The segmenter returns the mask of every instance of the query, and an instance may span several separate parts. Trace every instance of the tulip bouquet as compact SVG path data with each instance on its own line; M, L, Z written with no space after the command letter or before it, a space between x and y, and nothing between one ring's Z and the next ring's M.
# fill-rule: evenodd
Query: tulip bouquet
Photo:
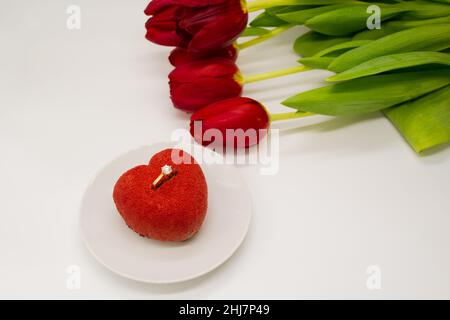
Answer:
M224 132L228 130L260 130L254 138L240 141L225 139L224 144L233 143L234 147L249 147L259 142L272 121L304 117L316 114L341 116L381 111L397 128L417 153L450 141L450 0L420 0L414 1L392 0L366 1L340 0L254 0L247 3L243 0L152 0L144 11L149 17L146 26L148 40L157 44L174 47L168 58L174 69L169 75L171 99L175 107L191 113L191 133L196 140L206 145L209 141L204 140L204 130L214 129ZM250 98L241 97L244 84L313 69L326 69L336 74L327 79L330 85L298 94L283 101L284 106L293 108L293 112L271 115L262 104ZM239 51L267 40L297 25L306 25L310 30L297 38L293 48L300 57L296 66L288 69L243 77L236 63ZM249 25L249 12L259 12ZM202 122L202 129L195 130L194 122ZM250 41L237 39L251 36Z

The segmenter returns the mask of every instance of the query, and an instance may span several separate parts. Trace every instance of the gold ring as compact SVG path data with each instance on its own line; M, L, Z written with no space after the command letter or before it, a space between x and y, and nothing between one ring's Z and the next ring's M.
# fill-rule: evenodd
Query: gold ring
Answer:
M152 189L156 189L159 187L166 181L176 174L176 171L169 165L163 165L165 166L161 167L161 172L157 178L153 181L152 185Z

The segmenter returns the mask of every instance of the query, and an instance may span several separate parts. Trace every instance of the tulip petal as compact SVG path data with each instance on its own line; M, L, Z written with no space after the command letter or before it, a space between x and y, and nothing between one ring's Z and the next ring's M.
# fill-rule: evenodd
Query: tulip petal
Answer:
M200 8L185 10L184 15L180 20L179 25L180 29L191 35L194 35L206 26L225 14L226 14L225 9L229 6L209 6L211 7Z
M152 0L147 6L144 11L146 15L153 15L157 13L161 10L169 6L174 6L195 7L199 7L215 5L225 3L230 0Z
M169 74L169 78L171 82L176 83L180 83L195 82L199 79L204 78L217 78L226 77L231 78L235 76L239 71L239 70L234 62L227 59L221 58L216 58L205 61L200 61L187 64L181 65L176 68Z
M196 33L193 36L189 44L189 48L192 50L207 50L213 48L217 48L229 46L236 40L246 27L248 20L248 15L242 11L242 9L231 9L226 11L219 16L217 16L208 23Z
M175 107L188 111L195 111L205 106L221 100L239 96L242 91L242 86L230 78L203 78L194 82L178 84L179 85L171 85L171 98Z
M161 45L172 46L180 46L183 42L182 38L178 35L177 30L177 25L179 10L179 8L175 7L168 7L159 12L158 15L154 16L147 20L145 27L146 27L147 31L146 37L148 40Z
M177 33L175 29L176 27L176 22L157 22L149 21L146 25L147 32L146 35L146 39L157 44L167 46L178 46L182 45L182 40Z
M169 56L170 63L174 66L178 66L184 64L213 59L216 58L223 58L235 62L238 55L238 51L236 45L232 45L225 48L212 51L201 52L188 50L189 49L178 47L172 50Z

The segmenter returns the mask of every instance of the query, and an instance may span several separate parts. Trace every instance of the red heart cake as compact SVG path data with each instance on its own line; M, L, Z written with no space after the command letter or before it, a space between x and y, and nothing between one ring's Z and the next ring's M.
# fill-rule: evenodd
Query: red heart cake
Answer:
M142 236L163 241L183 241L189 239L198 232L204 220L207 209L207 185L203 172L192 156L182 150L172 149L166 149L154 155L148 165L141 165L129 170L121 176L114 187L113 196L117 209L129 227ZM183 162L173 161L172 154L182 158Z

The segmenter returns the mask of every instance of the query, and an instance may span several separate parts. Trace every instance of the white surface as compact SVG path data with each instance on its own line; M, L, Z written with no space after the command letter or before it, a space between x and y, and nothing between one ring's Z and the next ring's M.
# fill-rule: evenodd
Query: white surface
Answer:
M81 228L85 242L91 252L105 267L126 278L148 283L174 283L194 279L213 270L225 262L238 248L246 236L251 218L251 195L239 171L233 166L214 163L201 165L208 184L208 211L204 222L198 233L187 241L169 243L143 238L127 227L111 199L113 187L123 173L138 165L147 164L151 157L162 150L175 147L175 143L159 143L149 146L145 146L128 152L115 159L102 169L87 189L81 205ZM186 148L176 147L192 154L193 148L215 158L211 150L194 145Z
M187 128L187 117L170 106L166 76L171 69L166 60L168 49L149 44L143 39L145 18L142 11L147 1L70 0L38 1L1 0L0 6L0 142L2 150L0 161L0 191L2 203L0 230L0 297L65 298L314 298L450 298L450 149L419 158L381 115L328 119L315 126L304 120L300 128L283 132L280 137L280 172L273 176L261 176L257 166L244 166L240 168L251 190L253 201L253 218L247 238L232 259L208 275L186 283L170 285L146 285L123 279L106 270L93 259L82 243L77 222L80 201L89 181L102 166L127 150L168 139L175 128ZM299 30L293 30L283 37L241 53L239 64L245 74L294 65L296 56L291 52L287 39L294 39ZM320 84L326 72L310 72L246 87L246 95L262 100L273 111L282 111L278 104L284 97ZM82 8L82 30L69 31L66 27L66 7L76 3ZM77 264L81 271L81 289L73 290L66 289L66 267ZM377 264L381 270L382 290L368 290L366 268Z

